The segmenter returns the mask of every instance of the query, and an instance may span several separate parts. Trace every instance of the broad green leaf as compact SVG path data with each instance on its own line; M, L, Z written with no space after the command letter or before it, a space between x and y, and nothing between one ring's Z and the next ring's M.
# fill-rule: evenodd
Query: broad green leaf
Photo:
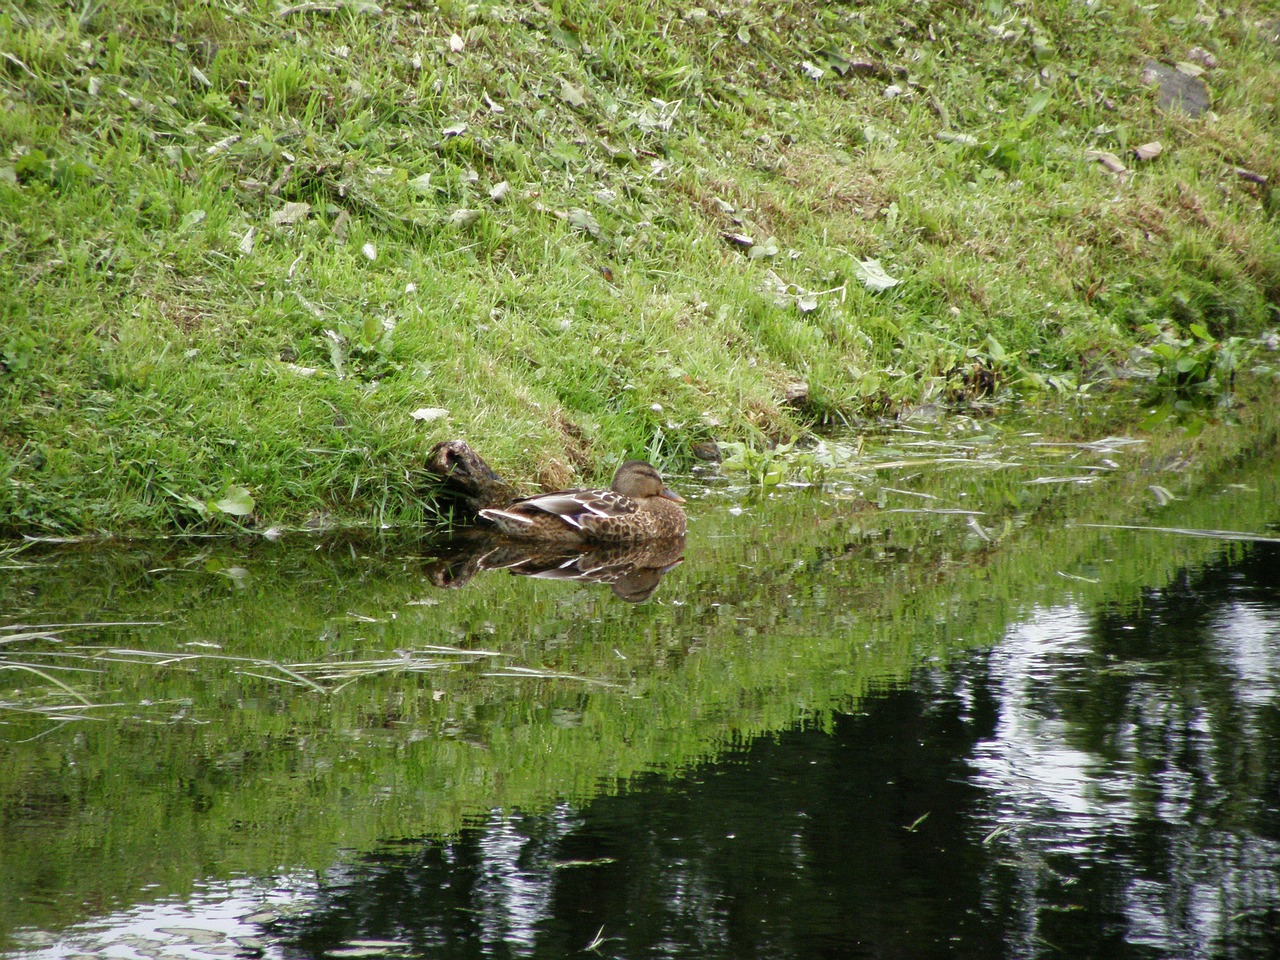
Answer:
M750 248L749 255L751 259L767 258L776 256L779 252L779 248L777 242L773 238L769 238L762 242L755 244Z
M1024 114L1024 119L1029 119L1041 113L1051 100L1051 95L1047 92L1041 92L1031 99Z
M231 485L226 488L223 498L217 501L212 505L219 511L236 516L246 516L253 512L255 502L247 488L236 485Z

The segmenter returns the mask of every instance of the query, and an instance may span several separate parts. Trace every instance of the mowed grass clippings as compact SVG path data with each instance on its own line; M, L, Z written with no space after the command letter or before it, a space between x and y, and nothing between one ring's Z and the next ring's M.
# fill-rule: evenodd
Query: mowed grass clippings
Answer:
M544 486L603 480L628 455L676 470L698 439L766 442L918 402L1072 394L1136 370L1133 351L1182 336L1199 348L1266 333L1280 304L1280 232L1276 227L1280 69L1275 10L1249 3L1222 15L1195 3L729 3L701 8L667 3L118 3L20 2L0 17L0 530L67 534L253 524L418 524L438 516L421 459L436 440L464 436L506 474ZM1166 104L1143 70L1148 61L1179 66L1213 101L1199 117Z

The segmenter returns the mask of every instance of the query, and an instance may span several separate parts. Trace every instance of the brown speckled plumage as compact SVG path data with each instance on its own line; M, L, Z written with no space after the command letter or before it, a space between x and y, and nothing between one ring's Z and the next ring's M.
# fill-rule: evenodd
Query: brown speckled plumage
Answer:
M482 509L478 515L495 524L500 531L511 537L570 543L582 542L619 543L683 536L686 525L681 498L665 486L658 472L645 461L631 460L620 465L609 490L579 489L560 491L518 500L503 509Z

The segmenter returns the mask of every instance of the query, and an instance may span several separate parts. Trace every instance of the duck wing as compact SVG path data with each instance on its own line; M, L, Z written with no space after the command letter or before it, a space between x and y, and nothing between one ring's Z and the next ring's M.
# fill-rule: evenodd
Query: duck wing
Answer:
M508 512L540 512L555 515L576 527L580 527L577 517L618 517L636 513L639 508L637 503L629 497L610 490L575 489L544 494L520 500L508 507Z

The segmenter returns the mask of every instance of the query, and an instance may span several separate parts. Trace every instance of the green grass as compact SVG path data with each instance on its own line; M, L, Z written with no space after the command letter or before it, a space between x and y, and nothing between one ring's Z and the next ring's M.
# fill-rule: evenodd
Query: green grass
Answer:
M1279 304L1280 48L1261 25L1275 10L1245 3L1230 17L1206 18L1197 3L730 3L706 14L677 3L349 4L287 12L270 3L22 3L0 18L0 530L11 533L152 530L206 522L193 504L247 486L260 524L313 520L400 525L430 521L434 502L420 460L435 440L462 435L509 475L548 485L605 478L620 458L639 454L674 470L700 438L766 442L922 401L1074 392L1126 368L1150 321L1252 337L1276 323ZM1186 60L1195 46L1214 53L1212 117L1162 113L1139 77L1144 59ZM873 258L902 283L875 293L860 282L856 262ZM1111 150L1130 170L1116 177L1085 153ZM727 234L745 234L777 255L753 257ZM1158 139L1165 149L1152 161L1133 160L1131 148ZM793 381L810 386L804 407L784 400ZM414 420L422 407L448 409L447 419Z

